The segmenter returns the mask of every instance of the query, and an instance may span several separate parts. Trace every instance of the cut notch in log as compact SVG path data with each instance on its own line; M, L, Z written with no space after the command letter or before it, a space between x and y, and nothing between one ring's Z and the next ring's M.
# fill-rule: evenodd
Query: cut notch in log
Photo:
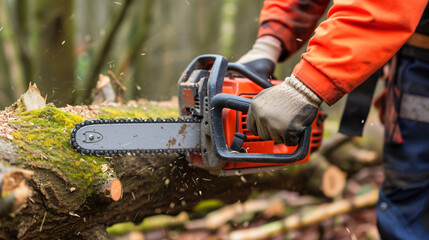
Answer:
M40 90L38 89L36 84L31 85L30 83L28 90L27 91L21 98L27 112L28 111L29 111L41 109L46 107L46 99L42 97Z

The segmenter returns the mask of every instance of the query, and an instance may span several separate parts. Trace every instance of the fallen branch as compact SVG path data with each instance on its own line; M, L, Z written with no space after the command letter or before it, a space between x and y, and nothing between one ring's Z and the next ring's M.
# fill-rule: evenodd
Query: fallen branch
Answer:
M347 175L336 166L329 163L325 157L315 152L310 158L308 162L301 164L291 165L280 171L287 173L287 180L285 184L287 189L299 192L303 194L327 197L331 198L341 194L346 184L346 179Z
M171 227L183 225L189 221L189 215L185 212L181 212L177 216L161 215L157 215L148 217L143 220L140 224L136 225L130 222L116 224L111 227L107 228L109 235L121 235L132 232L138 231L145 232L162 228L166 228Z
M331 164L336 166L350 176L356 173L366 167L381 165L381 149L379 149L377 142L380 136L373 136L370 140L366 137L360 138L350 136L338 133L328 139L325 139L318 153L323 156ZM371 134L374 135L380 131L381 126L377 125L373 125Z
M325 155L323 156L328 156L335 150L341 147L342 145L351 141L353 141L354 138L348 135L341 134L337 133L339 134L335 134L334 136L327 140L324 140L320 150L319 149L320 154Z
M335 216L353 211L359 209L374 206L378 199L378 190L373 190L363 195L357 196L350 200L340 200L332 203L319 205L315 208L310 207L297 214L294 214L283 219L257 227L243 230L234 231L228 234L227 239L233 240L238 239L242 240L251 239L263 239L279 235L288 231L313 224Z
M336 166L343 171L350 175L354 174L358 172L362 169L368 167L381 165L381 153L371 150L366 149L359 147L352 143L347 143L336 149L332 151L329 155L325 155L326 158L331 164Z
M203 219L193 220L187 223L186 223L185 227L189 230L202 229L208 229L213 230L217 229L222 226L226 223L236 218L240 215L248 213L253 213L265 211L268 211L270 215L276 215L271 207L272 205L278 206L278 202L284 208L284 203L279 199L259 199L255 200L249 200L243 203L239 202L224 207L219 210L213 212Z

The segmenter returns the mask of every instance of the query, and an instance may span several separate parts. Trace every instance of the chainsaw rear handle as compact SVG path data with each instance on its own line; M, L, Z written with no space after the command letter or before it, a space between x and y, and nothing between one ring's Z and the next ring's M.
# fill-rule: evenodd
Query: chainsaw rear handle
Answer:
M213 97L210 102L210 110L212 130L212 138L218 155L225 160L233 162L268 163L294 163L303 159L308 155L311 137L311 126L306 128L300 138L297 148L293 153L287 154L276 154L254 153L245 153L231 152L226 145L223 128L222 109L227 108L243 112L247 112L251 103L251 99L249 99L233 95L220 93Z

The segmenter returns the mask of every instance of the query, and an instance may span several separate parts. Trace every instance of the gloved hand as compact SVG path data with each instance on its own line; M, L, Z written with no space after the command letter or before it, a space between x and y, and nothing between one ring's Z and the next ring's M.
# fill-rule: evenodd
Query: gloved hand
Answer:
M273 140L277 143L284 143L289 146L294 146L298 143L300 135L302 134L306 127L310 126L316 117L322 101L322 99L296 77L293 75L283 82L273 87L264 90L254 97L250 106L247 117L247 127L253 134L257 135L264 140Z
M270 36L262 36L256 40L251 50L241 57L237 62L242 64L246 66L252 70L260 76L265 79L270 79L273 74L275 66L280 56L282 50L280 41L274 37Z

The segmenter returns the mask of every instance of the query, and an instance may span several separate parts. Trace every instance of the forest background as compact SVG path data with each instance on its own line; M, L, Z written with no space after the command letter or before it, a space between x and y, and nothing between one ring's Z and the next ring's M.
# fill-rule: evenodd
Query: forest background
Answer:
M110 71L123 82L126 88L124 95L125 100L144 98L155 100L167 100L177 94L177 80L184 69L191 60L201 54L221 54L234 62L251 48L257 33L259 12L263 5L263 0L166 0L159 1L149 0L40 0L36 1L24 0L0 0L0 109L7 107L19 98L30 83L36 83L41 92L47 95L48 102L53 102L56 106L89 103L100 73L105 74ZM299 61L300 53L298 53L276 68L276 76L283 78L290 74L295 64Z
M125 101L143 98L158 101L168 100L177 95L177 81L188 64L196 57L202 54L220 54L234 62L251 48L257 36L259 13L263 5L264 0L36 0L0 0L0 109L10 106L22 95L31 83L35 83L49 103L53 103L58 107L69 105L91 104L99 75L103 74L120 80L127 90L122 93ZM380 165L382 128L377 117L368 120L366 136L372 141L352 141L344 150L340 149L338 155L339 163L351 163L349 177L361 170L362 166ZM325 140L331 140L335 135L344 104L343 100L332 107L323 106L323 110L329 117L325 122ZM345 217L341 227L347 234L345 239L350 239L350 230L354 224L358 228L375 229L375 224L368 224L366 219L374 219L373 209L361 214L368 216L363 220L357 216ZM275 76L281 79L289 75L305 49L304 48L276 67ZM375 161L355 164L347 156L355 157L358 153L371 157ZM360 175L372 179L382 175L379 167L374 170L366 170ZM315 226L309 232L322 232L325 237L328 231L319 231L332 225L339 226L337 217L331 225L322 222L323 227ZM357 189L356 181L350 181L347 188L351 192L350 188ZM376 153L365 149L377 149ZM334 235L331 239L341 239Z

